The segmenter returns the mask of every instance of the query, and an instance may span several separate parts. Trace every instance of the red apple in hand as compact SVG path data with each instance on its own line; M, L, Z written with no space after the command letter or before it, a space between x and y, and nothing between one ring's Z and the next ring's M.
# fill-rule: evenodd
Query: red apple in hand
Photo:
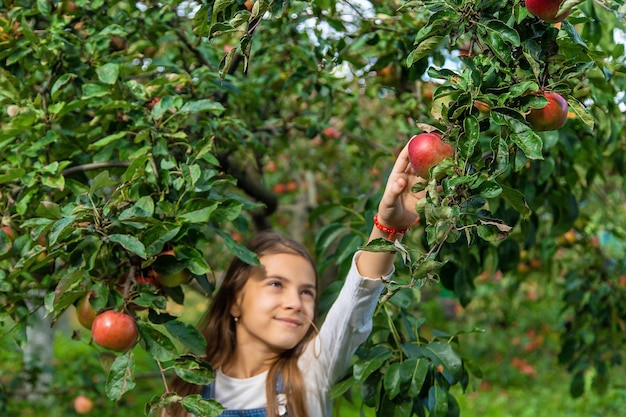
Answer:
M548 100L548 104L544 107L539 109L535 108L532 108L526 119L535 131L546 131L559 129L564 125L567 119L568 105L565 99L560 94L552 92L545 92L544 97Z
M408 146L409 158L411 165L418 176L428 180L430 176L429 169L444 160L445 158L452 157L454 152L453 147L448 143L443 141L438 133L422 133L412 137L409 142Z
M540 18L548 23L554 23L562 21L570 14L571 10L567 10L558 15L559 9L564 0L525 0L526 7L530 13Z
M138 332L136 324L134 320L130 315L112 310L108 310L96 316L92 325L92 336L95 343L107 349L118 352L125 352L131 349L135 345L138 336Z

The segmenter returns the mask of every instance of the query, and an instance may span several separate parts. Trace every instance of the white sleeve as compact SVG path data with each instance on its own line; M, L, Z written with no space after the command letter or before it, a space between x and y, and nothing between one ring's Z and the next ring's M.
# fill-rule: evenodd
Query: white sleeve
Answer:
M311 368L307 374L315 374L316 383L321 384L324 388L329 390L345 373L356 350L368 337L372 329L372 318L380 296L384 288L381 278L373 279L361 276L356 266L356 260L361 252L357 252L352 259L352 265L338 296L329 311L320 330L319 335L309 344L303 358Z

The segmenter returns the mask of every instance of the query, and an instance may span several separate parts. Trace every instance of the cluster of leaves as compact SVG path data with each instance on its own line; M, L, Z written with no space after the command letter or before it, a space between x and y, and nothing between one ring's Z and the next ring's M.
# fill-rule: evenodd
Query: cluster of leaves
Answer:
M537 228L527 226L526 218L537 227L541 216L551 216L547 236L554 238L570 229L578 215L578 203L586 194L585 185L592 183L606 172L619 172L624 137L612 120L623 120L623 114L614 101L623 85L613 82L611 74L605 78L606 83L597 89L589 87L598 72L609 74L623 71L624 45L601 46L612 42L612 34L586 36L596 21L611 21L617 26L616 15L591 1L557 28L532 17L519 2L460 2L432 3L430 23L416 35L416 48L407 58L407 65L427 54L443 41L451 44L468 43L468 55L461 58L461 70L430 70L429 75L443 82L434 92L434 101L441 101L441 107L434 106L433 116L446 137L456 145L457 155L439 194L433 187L429 194L435 202L433 212L455 212L442 222L441 215L430 222L427 215L427 229L435 227L428 239L429 245L437 241L436 229L464 231L473 248L468 251L463 250L447 235L450 245L442 254L450 262L441 269L442 283L456 293L464 305L471 300L474 280L480 270L511 270L518 262L520 250L536 241ZM572 118L569 126L558 132L536 133L524 119L530 108L541 107L546 103L539 93L546 90L558 91L567 99ZM560 359L576 372L573 391L580 395L580 377L587 368L595 365L599 375L607 376L607 362L581 361L564 353ZM615 333L609 329L623 321L623 314L614 315L599 327L593 326L597 337L612 346ZM589 304L574 309L577 320L590 324ZM585 280L595 274L592 269L572 266L571 273ZM587 162L577 166L577 160L587 149L593 139L594 151L586 154ZM514 227L520 228L516 239L498 243ZM588 286L584 292L604 300L605 292ZM566 335L562 341L565 352L572 348L571 337ZM476 241L468 234L474 226L479 238L496 245ZM611 156L603 161L589 162L589 155ZM478 109L477 102L486 103L489 109L486 113ZM601 280L611 287L611 275L607 273ZM460 28L445 22L464 21ZM491 229L490 233L480 232L486 223ZM586 349L579 343L574 350L581 352ZM583 326L577 333L590 331L590 327ZM620 360L613 358L609 362L619 364ZM491 219L498 219L503 224L495 224ZM598 377L597 384L607 384ZM603 116L600 109L609 110ZM569 167L558 167L565 162Z
M4 157L1 164L2 202L0 309L2 320L14 323L12 333L18 343L24 345L32 310L44 307L54 321L88 292L94 292L92 308L125 310L138 320L142 346L158 361L186 376L189 368L203 369L192 356L176 361L180 352L173 339L193 354L203 355L205 341L195 328L166 313L167 299L183 304L184 294L180 287L170 288L140 284L136 278L148 275L159 253L173 249L178 260L176 268L190 270L198 287L210 294L212 268L203 249L208 242L221 241L227 249L255 263L255 259L226 230L250 227L242 213L260 207L237 189L234 178L223 170L218 158L229 151L230 143L245 134L236 122L217 126L216 121L225 109L219 98L232 86L220 80L216 71L221 55L207 48L201 53L194 48L191 21L180 14L176 4L161 7L147 5L144 11L127 2L75 2L69 10L64 2L19 2L2 11L3 30L11 28L10 37L3 38L0 98L7 113L2 115L0 141ZM114 361L107 384L107 396L116 401L133 386L134 355L130 351ZM196 372L193 382L210 377L210 372ZM205 65L196 65L194 53L202 55Z
M458 69L428 69L428 75L439 82L434 94L431 113L433 126L417 125L426 129L438 129L456 148L456 157L437 166L432 173L434 178L425 188L426 196L417 207L427 231L420 245L374 243L364 249L400 252L411 278L404 284L390 283L384 299L391 299L399 289L420 287L431 278L440 276L443 285L454 291L463 305L470 303L475 290L474 279L484 271L514 272L522 251L534 245L540 235L553 241L572 227L579 213L578 205L587 193L587 185L599 180L607 173L623 171L623 133L612 121L624 119L615 99L624 85L609 74L623 72L624 47L614 42L610 31L589 36L596 21L612 21L612 27L618 27L615 4L612 11L599 5L587 4L558 27L547 24L529 14L521 2L477 2L460 0L449 2L409 2L402 7L428 9L427 23L417 32L413 49L404 56L406 67L421 66L421 61L444 48L467 48ZM572 306L576 331L568 330L564 333L561 361L573 371L572 394L581 395L583 375L594 366L598 376L594 382L600 392L606 389L610 366L620 366L622 358L615 346L624 341L617 330L624 324L624 314L619 312L619 291L608 300L609 288L615 288L617 271L607 269L605 255L585 259L605 272L599 279L595 268L568 266L568 286L564 296L566 303ZM536 133L524 118L531 108L541 108L547 103L540 93L547 90L557 91L567 98L571 115L569 123L561 132ZM395 398L394 384L386 385L378 380L376 409L392 413L424 415L422 405L433 415L456 415L457 409L443 410L444 397L439 405L423 392L407 403L396 401L396 409L384 405L383 399ZM603 85L597 85L595 77L600 73L608 74ZM383 369L390 364L386 357L375 364ZM419 387L434 389L436 382L432 379ZM324 232L329 233L341 229L339 222ZM601 323L596 319L600 305L604 306ZM588 155L610 156L602 162ZM481 110L477 103L484 103L489 110ZM404 371L411 375L412 362ZM569 2L570 8L581 2ZM361 359L370 362L366 353ZM550 221L540 224L546 216ZM606 350L595 343L608 346Z

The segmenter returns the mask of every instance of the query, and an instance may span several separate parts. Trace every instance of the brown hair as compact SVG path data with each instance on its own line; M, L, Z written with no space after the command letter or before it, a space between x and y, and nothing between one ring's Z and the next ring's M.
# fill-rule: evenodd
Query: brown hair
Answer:
M230 264L214 298L204 323L203 334L207 341L206 358L214 369L221 367L235 351L236 345L235 323L231 315L231 308L245 285L255 267L235 257ZM283 352L269 370L266 381L267 412L269 417L278 417L278 406L276 402L276 382L278 375L282 376L286 396L288 400L287 406L290 417L308 417L304 379L298 365L298 360L308 343L314 336L314 327L312 324L304 338L293 348ZM310 262L316 272L314 260L303 245L281 234L271 231L262 231L247 243L247 248L261 257L265 255L286 253L301 256ZM177 377L172 381L172 390L181 396L200 393L203 387L188 383ZM163 416L185 417L187 413L180 404L173 404L169 409L169 414L164 410Z

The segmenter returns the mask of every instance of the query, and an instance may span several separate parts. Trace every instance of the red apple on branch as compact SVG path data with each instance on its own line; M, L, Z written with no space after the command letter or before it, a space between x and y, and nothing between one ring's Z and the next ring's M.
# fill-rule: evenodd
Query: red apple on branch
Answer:
M125 352L131 349L137 341L138 335L138 331L137 326L134 320L130 315L112 310L109 310L97 315L92 324L92 336L95 343L107 349L118 352Z
M554 23L562 21L571 13L571 9L566 10L559 14L560 7L564 0L525 0L526 7L530 13L540 18L548 23Z
M430 176L429 169L444 160L445 158L452 157L454 153L453 147L448 143L443 141L438 133L430 132L432 133L423 133L413 136L410 140L408 146L409 158L411 165L418 176L428 180Z
M548 100L548 104L542 108L532 108L526 119L535 131L543 131L556 130L562 127L566 123L568 112L568 106L567 102L560 94L552 92L546 92L542 94Z
M4 225L3 224L2 229L9 239L12 241L16 238L16 234L12 227L8 225Z

